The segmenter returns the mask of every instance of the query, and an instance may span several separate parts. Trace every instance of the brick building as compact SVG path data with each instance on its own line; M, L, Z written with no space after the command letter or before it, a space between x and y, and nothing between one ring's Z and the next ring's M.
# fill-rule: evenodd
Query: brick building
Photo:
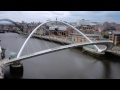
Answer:
M120 43L120 31L113 31L113 32L109 34L109 40L113 41L114 45L119 45Z
M86 37L84 37L80 34L73 33L69 35L68 38L69 41L75 42L79 43L77 42L84 42L88 41L84 38ZM100 38L101 40L100 35L94 34L86 34L86 36L92 40L100 40Z

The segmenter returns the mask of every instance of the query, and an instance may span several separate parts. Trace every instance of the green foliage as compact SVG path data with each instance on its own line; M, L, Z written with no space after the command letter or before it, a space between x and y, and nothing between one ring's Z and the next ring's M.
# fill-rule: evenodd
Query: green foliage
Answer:
M82 26L78 26L75 28L80 29L82 28Z
M49 26L46 25L46 29L49 29Z
M109 38L109 36L110 35L106 34L102 36L105 38Z

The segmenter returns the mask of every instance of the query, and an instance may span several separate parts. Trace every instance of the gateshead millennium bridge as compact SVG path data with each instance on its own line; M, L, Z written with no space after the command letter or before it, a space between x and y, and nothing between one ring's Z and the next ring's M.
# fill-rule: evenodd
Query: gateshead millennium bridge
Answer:
M39 28L47 23L52 22L57 22L55 21L47 21L39 25L32 31L23 44L17 55L17 57L10 60L9 59L5 59L1 61L0 62L0 78L4 78L4 74L3 69L7 66L14 65L14 67L18 67L20 65L20 61L25 60L28 58L34 57L39 55L43 55L58 51L71 48L85 46L89 45L93 45L95 49L96 52L101 53L105 51L106 50L110 50L113 46L113 42L111 41L93 41L89 39L86 35L76 28L69 24L65 22L61 21L56 21L62 23L63 23L63 24L68 26L70 27L77 32L83 36L88 42L82 43L69 43L69 42L70 41L66 41L64 42L68 42L68 44L68 45L65 44L62 46L51 48L44 50L39 51L34 53L22 56L21 55L21 54L23 51L27 43L32 36L34 36L34 34ZM101 49L96 45L104 45L107 47L103 49ZM15 24L17 24L12 21L12 20L6 20L9 21ZM49 36L47 39L51 40L49 41L53 40L53 38L52 40ZM63 40L57 39L58 40L62 42L63 42ZM7 19L2 19L5 20ZM17 26L19 27L18 24ZM0 49L1 51L1 46Z

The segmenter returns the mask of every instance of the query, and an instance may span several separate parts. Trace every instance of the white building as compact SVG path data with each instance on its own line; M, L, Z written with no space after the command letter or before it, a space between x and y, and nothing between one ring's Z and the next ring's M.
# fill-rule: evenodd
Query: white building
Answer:
M91 21L90 23L90 20L89 20L81 19L83 20L78 20L77 22L77 26L86 25L90 25Z
M92 26L97 25L95 22L91 22L90 25Z
M55 28L58 28L58 30L66 30L67 28L67 26L59 25L55 26L53 26L49 27L49 30L55 30Z
M94 25L92 26L97 25L102 25L102 23L98 22L91 22L90 25Z

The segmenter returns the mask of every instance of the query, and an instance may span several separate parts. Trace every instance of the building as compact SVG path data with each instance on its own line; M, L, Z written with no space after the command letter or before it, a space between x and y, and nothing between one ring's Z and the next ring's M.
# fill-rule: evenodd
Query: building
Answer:
M36 32L35 34L40 35L45 35L46 34L46 30L42 28L39 28Z
M82 25L80 29L81 30L88 30L93 29L93 26L87 25Z
M79 43L77 42L86 42L87 41L85 37L84 38L81 34L73 33L69 35L68 38L69 41L75 42ZM100 40L100 35L94 34L86 34L87 37L91 39L89 40Z
M87 34L94 34L94 30L90 29L91 30L80 30L82 33Z
M91 21L90 23L90 20L89 20L81 19L83 20L78 20L77 22L77 26L86 25L90 25Z
M72 33L78 33L78 32L70 27L67 27L66 31L67 35L67 36Z
M96 31L97 31L101 32L103 29L104 31L104 26L102 25L96 25L92 28Z
M100 25L104 25L102 23L98 22L91 22L90 25L93 26Z
M30 22L32 23L28 23L27 25L28 26L24 25L23 24L24 28L26 28L26 33L31 33L38 25L38 23ZM36 33L36 32L35 31L35 33Z
M109 40L113 41L114 45L119 45L120 43L120 31L114 31L110 33L109 36Z
M51 35L66 36L67 36L67 31L66 33L67 26L58 26L60 27L56 26L51 26L50 28L49 26L48 34Z

